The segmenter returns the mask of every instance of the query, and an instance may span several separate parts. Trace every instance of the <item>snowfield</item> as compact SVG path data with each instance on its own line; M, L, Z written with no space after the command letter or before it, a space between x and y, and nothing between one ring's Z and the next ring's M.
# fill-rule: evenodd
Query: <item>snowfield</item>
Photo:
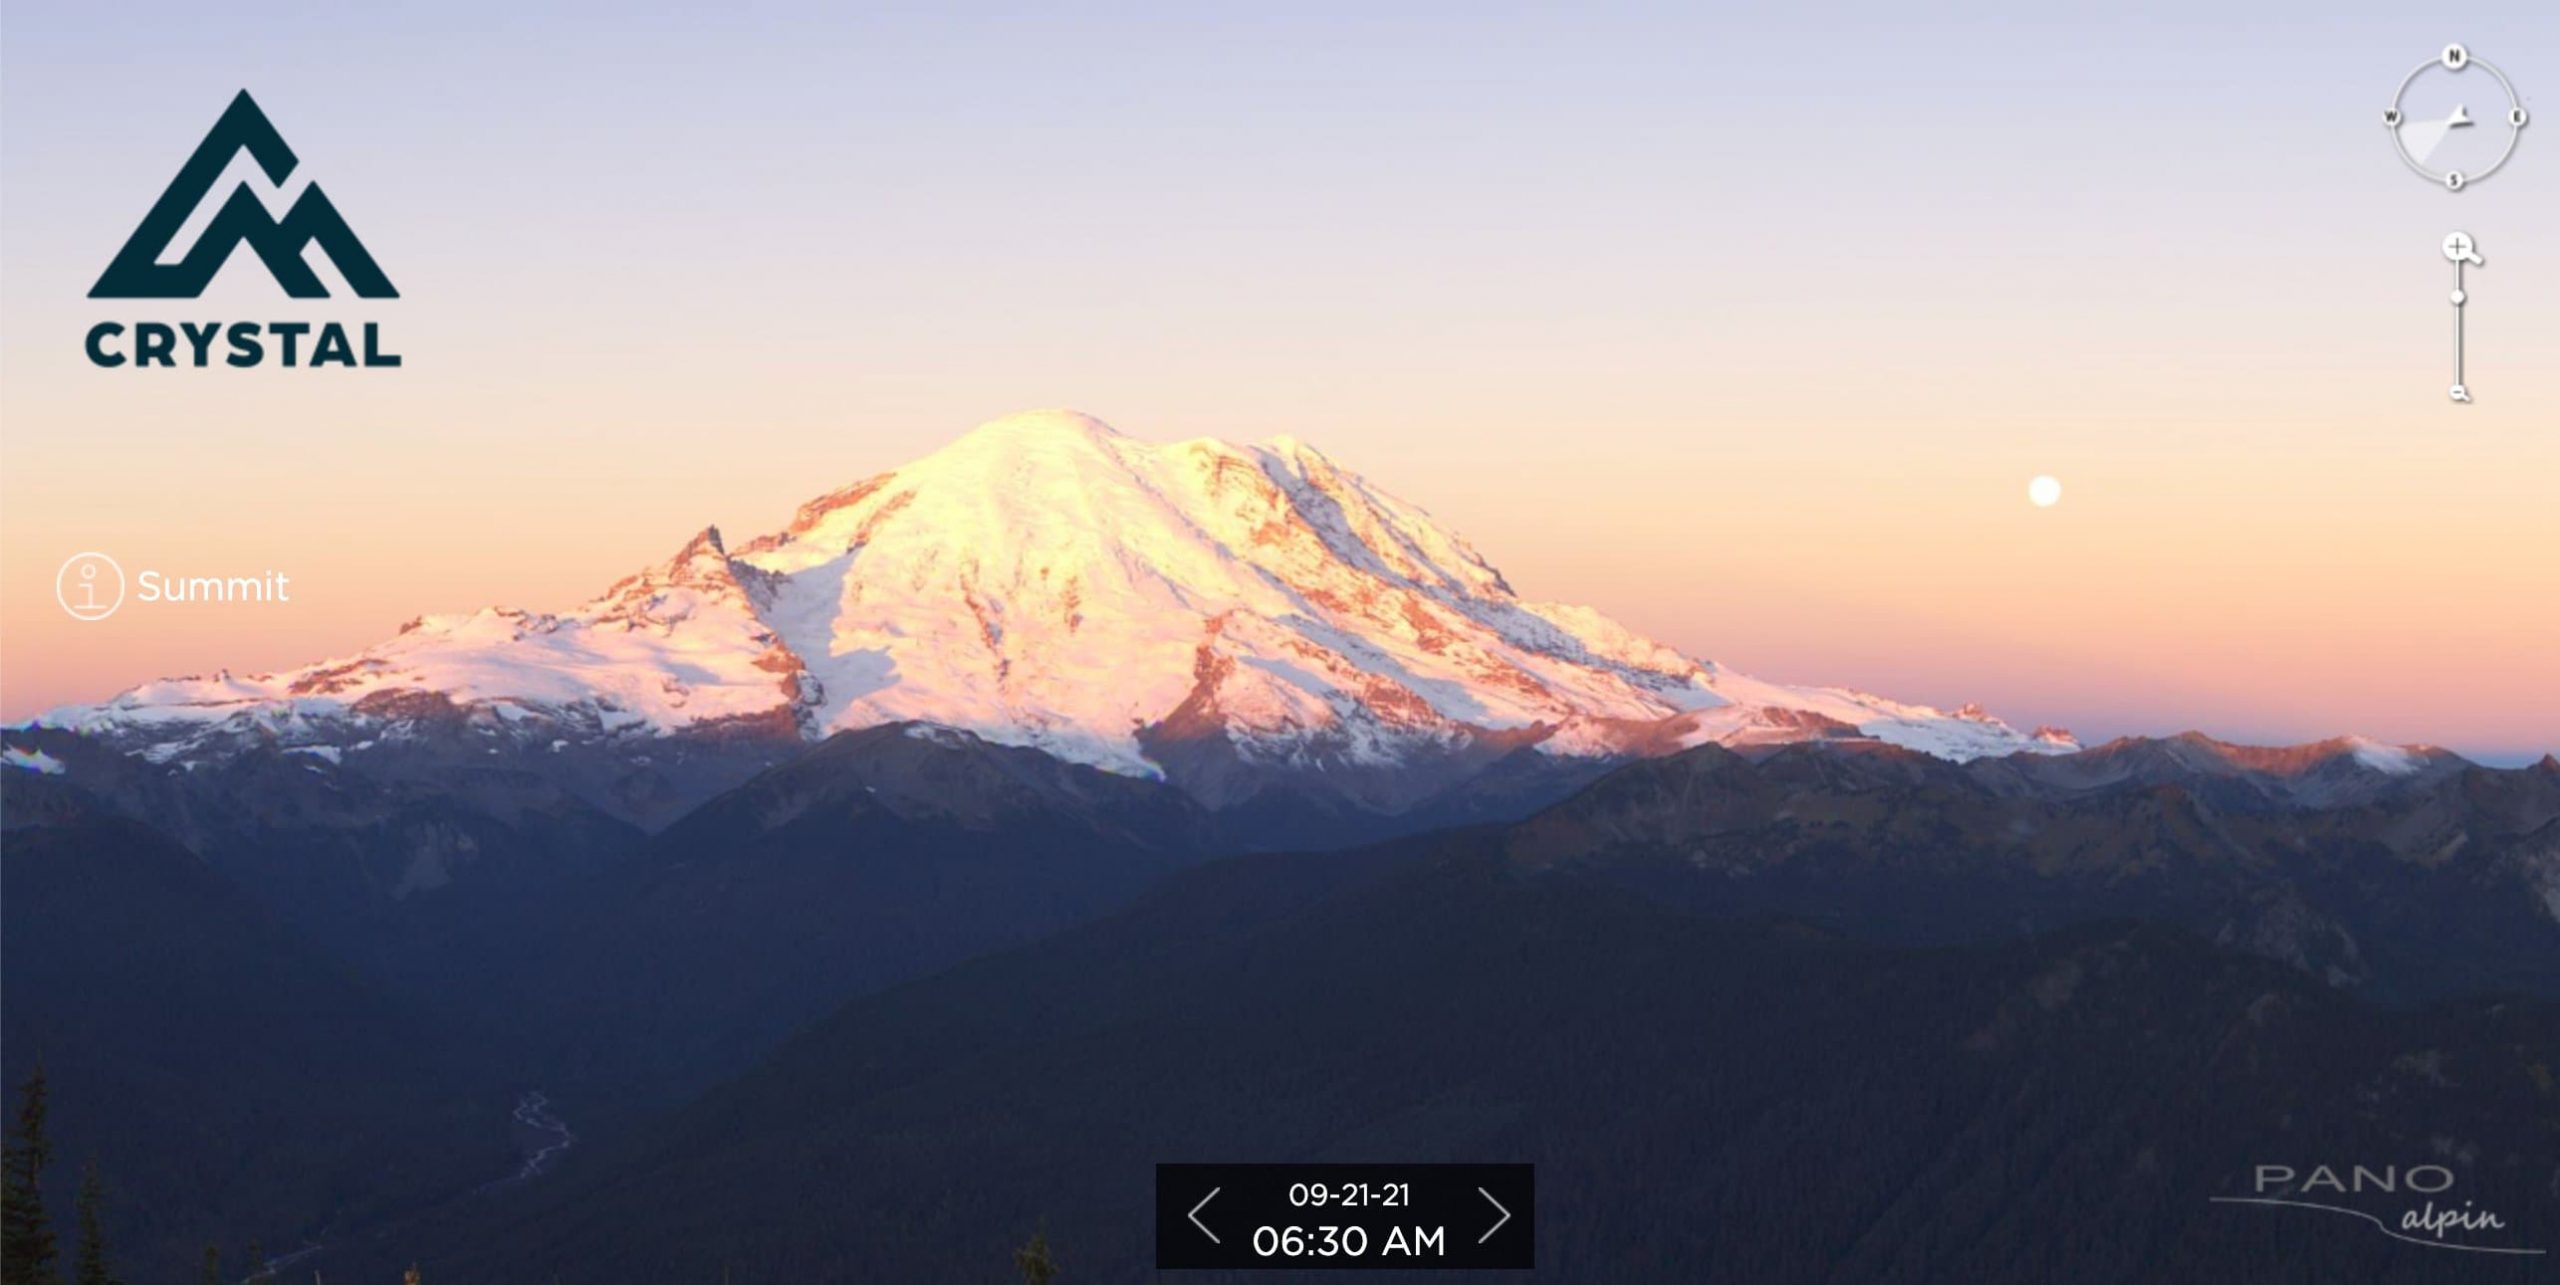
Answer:
M37 719L164 759L251 740L290 745L354 745L433 712L487 721L548 743L750 726L813 739L844 730L913 719L1124 773L1156 776L1163 747L1214 738L1247 762L1381 766L1492 737L1574 757L1665 752L1685 746L1860 735L1950 758L2077 749L2065 734L2026 735L1974 710L1953 714L1845 690L1761 683L1638 636L1591 608L1523 600L1462 538L1293 438L1248 447L1204 439L1154 446L1077 413L1047 411L992 421L923 460L810 501L784 530L731 547L715 529L575 610L556 615L501 609L423 618L362 654L272 675L166 679Z

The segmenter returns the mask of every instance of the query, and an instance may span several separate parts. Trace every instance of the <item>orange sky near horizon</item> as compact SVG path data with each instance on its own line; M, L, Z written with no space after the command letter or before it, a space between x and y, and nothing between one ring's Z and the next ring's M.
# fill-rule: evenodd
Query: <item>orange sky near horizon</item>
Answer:
M2203 2L2068 22L2032 4L1912 25L1771 12L1742 22L1600 12L1414 17L1196 14L1134 30L852 13L568 25L529 15L511 40L461 39L470 22L384 11L180 18L140 35L108 8L14 10L0 63L0 719L15 721L165 674L275 669L360 650L421 612L573 606L715 523L739 538L779 527L802 500L926 454L982 421L1029 407L1075 407L1143 439L1300 437L1467 535L1525 596L1591 604L1686 652L1776 680L1838 684L2102 736L2192 728L2259 743L2354 733L2510 761L2560 750L2560 320L2560 154L2529 140L2513 168L2457 198L2412 180L2381 136L2373 100L2443 39L2423 13L2296 21L2282 41ZM246 83L403 292L398 300L290 301L243 255L197 300L89 301L85 292L197 138ZM91 323L142 320L377 320L397 370L99 370L80 351ZM291 574L291 605L139 609L83 624L54 604L56 568L89 549L172 574ZM2464 34L2525 86L2560 86L2560 17L2546 5L2489 4ZM2483 248L2469 307L2472 406L2449 404L2445 232L2459 220ZM1694 75L1699 49L1818 41L1814 64L1734 58ZM2036 474L2064 482L2055 508L2026 502ZM361 67L324 48L361 39Z
M2065 479L2063 502L2048 510L2027 503L2024 470L1936 450L1871 447L1844 460L1793 434L1737 435L1691 469L1655 467L1639 438L1541 426L1487 434L1456 457L1383 446L1416 433L1396 426L1130 421L1122 429L1154 439L1296 433L1466 533L1525 596L1591 603L1686 651L1773 678L1849 685L1946 705L1977 699L2012 722L2068 724L2092 736L2193 727L2240 740L2290 740L2350 732L2512 758L2559 747L2560 588L2539 550L2560 547L2535 469L2485 473L2463 451L2372 436L2356 456L2225 450L2203 471L2187 455L2094 449L2033 452L2034 467ZM669 431L645 451L557 457L489 474L447 463L424 428L361 470L333 455L261 465L236 458L226 433L174 452L157 485L125 485L82 505L21 493L12 467L0 585L9 605L0 693L11 721L163 674L276 668L360 650L415 614L499 604L563 610L716 523L737 539L780 526L798 502L938 446L921 428L887 422L851 432L832 466L801 436ZM292 574L290 606L140 607L91 625L51 609L52 546L113 551L131 574Z

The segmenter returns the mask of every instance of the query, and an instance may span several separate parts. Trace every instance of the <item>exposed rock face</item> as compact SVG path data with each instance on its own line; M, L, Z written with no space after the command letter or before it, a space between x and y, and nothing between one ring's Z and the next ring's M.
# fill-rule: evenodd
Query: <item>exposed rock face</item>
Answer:
M538 750L704 736L807 743L841 731L909 721L939 724L1124 774L1169 778L1218 803L1285 786L1388 812L1416 804L1525 746L1565 760L1617 761L1701 744L1867 738L1954 758L2075 748L2066 736L2022 734L1973 708L1950 714L1846 691L1763 684L1641 637L1588 608L1525 600L1463 539L1299 441L1143 443L1073 412L1035 412L989 423L928 458L809 501L785 529L732 547L705 528L670 558L562 615L501 609L420 619L366 653L272 676L168 679L38 720L165 761L217 756L255 745L324 745L359 753L387 743L457 737Z

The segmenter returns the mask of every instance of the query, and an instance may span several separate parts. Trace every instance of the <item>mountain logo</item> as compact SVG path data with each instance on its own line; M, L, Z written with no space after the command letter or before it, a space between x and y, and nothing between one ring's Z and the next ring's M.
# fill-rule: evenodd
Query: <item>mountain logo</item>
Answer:
M236 248L246 243L291 298L327 298L330 292L302 256L307 246L317 243L360 297L397 298L397 290L317 183L309 184L281 219L276 219L245 181L233 190L180 261L159 262L191 214L203 203L236 152L247 151L273 183L281 186L298 166L297 156L245 89L235 97L89 292L89 298L198 298Z

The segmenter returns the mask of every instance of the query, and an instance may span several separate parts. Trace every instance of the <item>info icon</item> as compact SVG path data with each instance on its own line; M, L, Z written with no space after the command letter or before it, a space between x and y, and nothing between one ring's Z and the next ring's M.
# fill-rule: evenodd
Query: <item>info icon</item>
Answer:
M56 598L68 614L81 621L99 621L112 615L121 605L126 591L125 577L119 563L103 553L85 552L76 554L66 561L57 573Z

